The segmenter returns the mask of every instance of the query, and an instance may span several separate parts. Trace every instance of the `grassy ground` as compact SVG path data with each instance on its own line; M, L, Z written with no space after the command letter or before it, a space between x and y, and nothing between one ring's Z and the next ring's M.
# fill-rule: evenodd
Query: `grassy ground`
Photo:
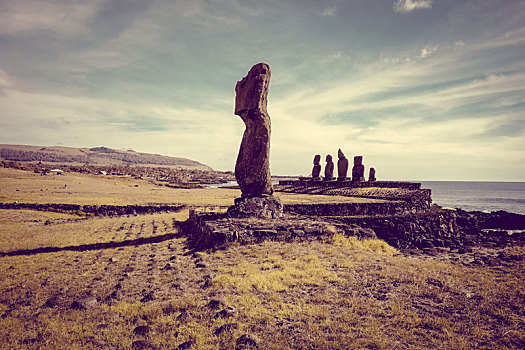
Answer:
M233 349L238 336L249 333L259 337L261 349L474 349L522 349L525 345L525 263L523 258L498 266L471 267L440 261L439 257L407 257L379 240L360 241L337 234L323 241L292 243L266 242L258 245L234 246L221 250L194 253L188 250L185 239L178 231L177 222L186 218L188 212L109 218L80 218L62 214L21 210L1 210L0 215L0 252L28 249L22 256L0 256L0 349L130 349L135 342L160 349L173 349L186 342L194 349ZM92 181L91 196L98 201L115 195L113 204L128 204L125 198L133 198L134 203L160 202L148 192L156 185L131 195L136 188L124 186L126 179L116 185L100 183L98 178L86 177L85 182ZM23 177L18 183L26 186L15 200L33 201L39 196L42 178ZM214 190L203 190L192 198L190 194L183 200L197 205L214 196ZM0 194L9 196L14 182L6 183L2 177ZM524 247L509 247L504 250L514 256L524 257ZM172 202L179 203L178 190L166 189L173 197ZM50 253L39 253L41 247L63 248ZM60 192L56 191L48 202L61 202ZM141 239L169 236L153 244ZM67 247L85 245L84 251L72 251ZM112 186L121 186L123 192L107 192ZM78 200L87 201L90 197L77 195ZM213 299L220 306L209 305Z
M68 173L64 175L43 175L7 168L0 168L0 202L10 202L14 201L36 203L64 203L88 205L122 205L160 203L167 203L203 206L231 206L235 197L240 197L240 190L215 188L197 189L175 189L156 185L144 180L138 180L128 177L124 177L93 175L85 175L74 173ZM380 202L380 200L339 196L316 196L284 193L279 195L286 204L315 202L320 203L353 202Z

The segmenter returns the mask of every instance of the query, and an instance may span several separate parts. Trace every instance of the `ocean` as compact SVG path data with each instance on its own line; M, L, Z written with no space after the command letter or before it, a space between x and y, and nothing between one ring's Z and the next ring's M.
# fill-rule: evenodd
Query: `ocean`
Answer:
M525 214L525 182L468 182L464 181L460 182L450 181L415 181L422 183L422 188L431 189L433 202L445 208L458 208L469 211L493 211L502 210L515 213Z

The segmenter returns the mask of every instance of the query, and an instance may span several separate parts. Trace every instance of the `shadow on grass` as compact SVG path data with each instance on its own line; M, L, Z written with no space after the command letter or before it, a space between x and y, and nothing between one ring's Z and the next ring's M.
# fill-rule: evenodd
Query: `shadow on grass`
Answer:
M51 253L63 251L79 251L81 252L86 251L108 249L131 246L138 246L148 244L157 243L184 236L179 232L175 233L171 233L157 236L139 238L117 242L109 242L89 244L85 244L73 246L57 247L46 247L31 249L26 249L7 252L0 252L0 256L11 256L32 255L44 253Z

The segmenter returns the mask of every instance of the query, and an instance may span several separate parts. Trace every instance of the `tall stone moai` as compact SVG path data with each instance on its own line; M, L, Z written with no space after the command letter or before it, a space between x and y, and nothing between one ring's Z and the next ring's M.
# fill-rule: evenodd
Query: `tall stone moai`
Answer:
M251 68L247 75L236 84L235 89L236 94L234 114L240 116L246 126L241 143L235 167L235 175L242 194L241 198L236 198L234 206L229 209L230 214L235 215L239 214L267 218L279 217L283 215L283 206L281 200L273 195L269 161L270 153L271 119L267 111L267 102L271 70L269 65L265 63L258 63Z
M343 181L347 180L348 164L348 160L340 149L338 151L338 161L337 165L338 171L338 176L337 180L339 181Z
M320 180L321 167L320 163L321 159L321 156L319 155L315 155L314 158L313 163L314 165L312 171L312 180Z
M271 119L267 112L267 98L271 73L270 66L265 63L260 63L253 66L245 77L236 84L235 114L241 117L246 127L243 136L235 168L235 175L243 197L269 195L273 193L269 163L270 151Z
M376 180L375 172L375 168L370 168L369 171L369 180L367 181L371 182L375 182Z
M334 179L333 175L334 165L333 160L332 162L332 157L331 155L327 155L326 158L326 162L324 176L324 180L326 181L330 181Z
M354 159L354 165L352 171L352 181L355 182L365 181L364 175L364 171L365 169L363 164L362 163L363 156L355 156Z

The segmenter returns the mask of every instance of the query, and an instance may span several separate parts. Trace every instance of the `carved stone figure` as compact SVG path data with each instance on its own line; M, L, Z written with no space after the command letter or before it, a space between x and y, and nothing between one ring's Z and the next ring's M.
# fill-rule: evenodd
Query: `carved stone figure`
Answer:
M365 181L364 175L364 171L365 169L363 164L362 163L362 156L355 156L354 159L354 165L352 171L352 181L356 182L361 181Z
M337 165L338 169L338 181L344 181L347 179L348 165L348 160L340 149L338 151L338 161Z
M373 182L376 181L375 173L375 169L374 168L370 168L369 173L369 182Z
M320 163L321 157L320 155L315 155L313 162L314 166L312 170L312 179L315 180L320 180L321 167Z
M270 146L271 124L270 117L267 112L267 98L271 73L270 66L265 63L260 63L253 66L245 77L236 84L235 114L241 117L246 126L243 136L235 168L235 175L242 193L242 197L249 197L265 195L271 195L273 191L271 180L269 160L270 154Z
M267 99L271 73L270 66L264 62L254 65L243 79L237 82L235 89L236 93L234 113L240 116L246 126L243 136L235 167L235 176L242 193L241 198L235 199L235 204L228 209L229 214L235 216L254 216L268 219L283 216L283 205L281 200L273 195L269 161L270 149L271 122L267 110Z
M332 156L331 155L327 155L326 157L325 174L324 180L327 181L332 180L334 179L333 174L334 164L332 160Z

